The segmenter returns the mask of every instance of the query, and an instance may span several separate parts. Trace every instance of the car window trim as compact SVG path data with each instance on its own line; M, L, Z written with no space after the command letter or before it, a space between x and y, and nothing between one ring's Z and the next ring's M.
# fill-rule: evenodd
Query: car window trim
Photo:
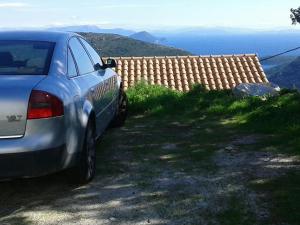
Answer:
M79 76L79 71L76 59L75 58L71 48L68 46L68 52L69 53L70 50L71 56L75 65L76 70L77 74L76 76L70 76L69 71L69 55L68 53L67 55L67 68L68 72L66 73L68 73L68 77L70 78L74 78Z
M95 62L93 60L89 52L86 48L82 41L81 40L82 38L81 37L77 37L78 40L88 55L93 66L93 68L94 68ZM94 69L94 73L96 70Z

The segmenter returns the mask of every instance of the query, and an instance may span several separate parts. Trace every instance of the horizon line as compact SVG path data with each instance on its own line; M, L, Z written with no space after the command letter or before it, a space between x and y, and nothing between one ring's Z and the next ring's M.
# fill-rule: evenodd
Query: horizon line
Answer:
M290 30L300 30L300 26L295 25L279 26L265 26L261 27L247 26L243 27L239 26L230 26L210 25L188 26L179 26L167 25L147 27L138 25L136 26L106 24L95 24L89 23L83 24L77 23L79 24L73 24L52 24L37 26L15 26L17 27L0 26L0 30L10 30L27 29L25 30L32 29L45 29L56 28L79 27L88 27L86 26L96 27L100 29L108 30L117 29L129 30L136 31L136 30L143 31L141 30L148 31L167 31L164 29L168 29L170 31L196 29L220 29L229 30L231 29L243 31L267 31Z

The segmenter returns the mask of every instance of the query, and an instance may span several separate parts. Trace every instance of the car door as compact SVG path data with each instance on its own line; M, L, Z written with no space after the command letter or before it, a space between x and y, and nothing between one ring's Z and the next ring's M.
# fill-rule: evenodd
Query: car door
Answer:
M69 40L69 52L74 58L75 64L76 62L78 72L78 76L72 77L73 80L79 88L80 92L80 97L83 101L86 97L92 102L96 116L97 130L97 135L101 134L105 128L105 119L102 115L104 106L103 105L103 98L104 94L103 89L104 89L103 82L103 77L99 75L98 71L95 71L93 62L92 62L90 57L86 50L82 44L77 37L74 37Z
M116 104L118 100L119 89L118 86L118 76L115 71L114 71L111 69L107 69L106 74L105 72L104 80L106 88L107 89L105 97L107 102L108 102L108 109L107 111L108 115L114 115L114 113L116 110Z
M114 92L114 88L113 84L114 80L114 71L113 71L109 69L105 68L104 64L101 58L98 53L94 50L88 42L82 38L79 38L82 43L93 61L94 65L99 64L100 66L98 71L98 75L102 77L103 81L101 87L102 85L102 93L103 95L101 101L102 111L103 111L102 115L105 119L105 124L108 125L114 115L114 114L111 110L115 94Z

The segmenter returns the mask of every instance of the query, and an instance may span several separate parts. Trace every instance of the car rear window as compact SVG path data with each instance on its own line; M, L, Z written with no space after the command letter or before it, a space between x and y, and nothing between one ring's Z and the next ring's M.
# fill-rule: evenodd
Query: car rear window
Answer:
M56 44L52 42L34 41L5 41L1 40L0 43L0 75L48 75L50 66L55 45Z

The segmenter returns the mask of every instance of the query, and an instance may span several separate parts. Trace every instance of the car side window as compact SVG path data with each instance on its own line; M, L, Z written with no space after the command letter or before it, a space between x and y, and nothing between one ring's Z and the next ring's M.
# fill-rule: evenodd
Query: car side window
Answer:
M94 71L94 67L88 55L83 47L77 38L73 37L75 38L70 39L69 43L69 47L71 48L73 54L78 67L79 73L81 75L93 72Z
M68 49L68 75L70 78L75 77L78 75L76 65L74 60L73 55L70 49Z
M95 64L99 63L102 67L103 65L100 55L99 57L99 55L91 45L86 41L82 38L80 38L80 40L83 44L86 49L90 55L94 63Z

